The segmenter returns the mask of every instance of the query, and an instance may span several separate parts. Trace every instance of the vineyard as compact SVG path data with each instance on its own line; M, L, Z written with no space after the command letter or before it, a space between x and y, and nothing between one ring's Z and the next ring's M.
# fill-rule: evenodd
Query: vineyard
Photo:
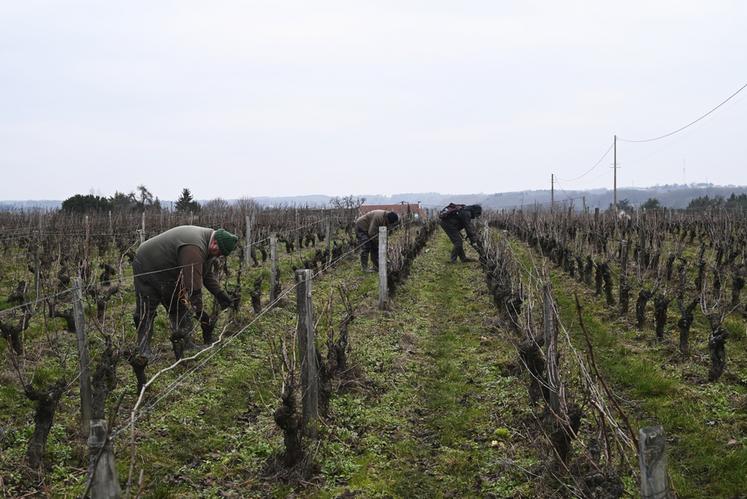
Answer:
M196 214L157 212L129 214L0 213L0 492L3 496L282 497L634 497L663 483L679 497L743 497L747 488L747 291L747 220L726 211L687 213L655 210L624 218L600 211L544 210L486 212L476 221L480 237L471 251L478 263L448 264L451 244L433 216L424 220L408 215L380 240L380 274L361 273L354 224L358 208L262 208L246 202ZM202 348L182 352L171 346L168 317L161 308L154 324L153 357L145 364L137 357L132 259L140 242L182 223L227 229L241 236L238 249L215 265L222 287L238 304L225 310L208 300L212 335L192 334Z

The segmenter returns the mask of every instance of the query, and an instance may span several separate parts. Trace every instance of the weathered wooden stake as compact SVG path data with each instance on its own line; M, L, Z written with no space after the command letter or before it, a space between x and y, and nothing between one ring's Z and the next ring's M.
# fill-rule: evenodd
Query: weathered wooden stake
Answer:
M296 230L294 235L296 242L297 250L297 254L299 261L302 262L302 232L300 228L301 227L300 222L299 211L297 207L295 210L295 222ZM298 264L301 265L301 263Z
M91 388L89 370L89 358L85 326L82 289L83 281L79 276L74 279L73 298L73 309L77 338L80 368L80 385L81 407L81 426L83 435L88 435L91 417Z
M110 445L107 441L108 437L107 421L103 419L93 419L91 423L90 434L88 439L89 455L89 463L90 497L96 499L112 499L121 497L122 493L119 484L114 456Z
M41 274L40 276L41 265L40 258L42 242L42 216L40 212L39 219L38 238L36 246L35 259L35 281L34 285L35 289L35 300L34 309L39 305L39 300L41 293Z
M671 497L668 483L667 470L667 459L665 451L665 438L663 429L661 425L647 427L639 429L639 460L641 475L641 495L643 499L662 499Z
M274 235L270 237L270 251L271 263L270 286L270 302L271 304L277 299L276 290L278 279L278 271L277 248L277 237Z
M379 309L384 310L387 308L388 300L387 266L387 226L383 226L379 228L378 243L379 265Z
M245 234L244 262L245 267L250 267L250 262L251 256L250 251L251 247L252 227L251 218L248 214L245 217L245 223L246 227Z
M85 265L87 269L90 256L90 229L89 216L85 214L85 232L84 251Z
M620 275L619 293L620 307L620 315L627 315L629 307L629 296L630 288L628 282L627 270L628 256L628 245L626 240L621 240L621 252Z
M140 242L141 244L146 241L145 240L145 212L144 211L142 212L141 223Z
M557 357L557 330L555 325L555 321L553 301L549 285L544 285L543 290L543 329L547 377L549 392L549 405L554 414L561 415L560 395L559 390L560 386Z
M332 243L331 238L332 240L331 227L331 219L329 213L327 217L326 228L326 234L325 234L327 249L327 266L330 267L332 260Z
M311 269L300 269L296 271L297 293L297 307L298 319L297 338L301 361L301 377L304 427L306 432L314 433L314 424L318 418L319 412L319 378L315 338L313 311Z

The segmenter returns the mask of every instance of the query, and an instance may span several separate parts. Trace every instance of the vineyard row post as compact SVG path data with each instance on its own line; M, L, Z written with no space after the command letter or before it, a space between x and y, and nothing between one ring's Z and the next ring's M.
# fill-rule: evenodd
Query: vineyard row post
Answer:
M295 226L297 229L293 236L296 241L297 251L297 255L299 262L302 262L302 242L303 238L302 233L299 212L298 208L296 206L295 211Z
M108 423L106 419L92 419L90 433L87 443L89 450L89 468L88 472L90 483L90 493L87 497L98 499L111 499L120 498L122 494L119 483L115 459L109 440Z
M112 498L121 497L121 492L118 481L114 455L108 441L108 424L106 419L92 419L93 406L90 370L89 366L90 362L88 348L82 291L83 281L81 277L74 278L73 309L79 356L80 369L79 373L81 402L81 434L87 437L87 445L89 449L89 462L88 473L90 484L90 497L99 498Z
M559 375L559 369L557 355L557 330L555 322L554 307L553 300L549 284L543 285L543 329L544 343L546 350L545 354L547 374L547 378L549 390L549 402L552 412L557 415L561 414L560 382Z
M311 269L298 269L296 275L297 315L298 313L297 341L301 359L301 373L303 416L304 428L306 432L312 435L315 433L315 424L319 415L319 367L317 363L313 311Z
M85 229L84 252L84 268L88 270L90 259L90 225L89 216L85 215L84 223Z
M252 232L252 217L249 215L245 215L245 222L246 226L245 235L244 265L249 268L250 262L250 255Z
M141 220L140 241L141 244L145 242L145 211L142 212Z
M627 271L628 257L628 244L627 240L623 239L620 244L620 264L619 291L620 313L623 316L627 315L629 306L629 293L630 287L629 287Z
M92 398L89 371L89 357L86 334L82 290L83 281L81 277L75 277L73 285L73 309L75 328L76 330L79 359L81 410L81 426L83 435L88 435L90 426Z
M667 473L667 459L665 449L665 435L661 425L641 428L639 432L639 461L641 476L641 498L646 499L664 499L672 497L670 492Z
M387 308L388 296L387 271L387 226L383 226L379 228L378 240L379 280L379 301L378 306L380 310L384 310Z
M36 300L36 304L38 304L41 293L41 278L40 274L41 262L41 257L40 255L42 243L42 214L40 213L39 217L38 238L35 255L35 288Z
M332 235L331 228L331 213L328 212L327 216L326 225L326 234L325 234L327 250L327 260L326 265L330 267L332 260L332 244L331 239Z
M270 285L270 301L271 305L277 298L276 291L278 280L278 272L277 249L277 238L275 234L270 237L270 254L271 262Z

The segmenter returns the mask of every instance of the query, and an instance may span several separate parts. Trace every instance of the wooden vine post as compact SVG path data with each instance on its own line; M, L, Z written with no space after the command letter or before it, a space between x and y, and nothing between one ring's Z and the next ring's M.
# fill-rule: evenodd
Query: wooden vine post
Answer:
M89 216L85 214L85 229L84 252L84 268L88 269L90 258L90 225Z
M543 326L546 366L547 378L549 394L549 398L548 402L552 411L556 415L561 415L561 406L559 389L560 385L558 366L557 339L557 329L555 325L555 321L553 301L549 285L543 285Z
M106 419L93 419L91 423L90 434L87 442L89 449L90 460L89 465L89 497L96 499L111 499L120 498L122 494L119 484L114 454L108 440L108 424Z
M40 212L39 217L38 238L36 246L34 270L35 278L34 286L35 288L35 300L34 309L38 306L41 293L41 250L43 237L42 234L42 216Z
M332 243L331 218L329 212L327 216L326 229L326 234L325 234L327 250L327 260L326 264L328 268L331 265L332 259Z
M641 498L646 499L663 499L672 497L669 487L667 473L667 459L665 451L665 437L662 425L652 426L639 429L639 460L641 475Z
M252 221L250 216L246 214L245 219L246 228L245 231L245 236L244 259L244 266L249 268L251 255L250 254L251 247L252 227Z
M89 358L85 326L82 289L82 280L79 276L74 279L73 292L73 307L74 319L77 337L77 343L79 356L80 372L81 420L82 435L88 435L90 426L91 414L91 388L89 370Z
M277 291L278 275L277 245L277 237L274 235L270 237L270 252L271 262L270 285L270 304L272 305L278 297L276 291Z
M297 293L297 310L298 318L297 335L298 349L300 353L301 365L302 398L303 412L303 422L305 430L309 434L315 434L315 425L319 415L319 377L315 339L312 297L312 288L311 269L300 269L296 271Z
M294 235L297 248L297 256L300 263L302 260L302 240L303 242L302 236L301 225L298 208L296 206L295 211L295 224L296 230Z
M140 241L141 244L145 242L145 211L142 212L141 220Z
M621 257L620 266L620 281L619 290L620 312L621 315L627 315L629 308L629 299L630 287L628 283L627 267L628 261L628 245L626 240L622 240L620 248L621 252L620 259Z
M388 297L387 268L387 226L383 226L379 228L378 242L379 268L379 301L378 306L381 311L387 309Z

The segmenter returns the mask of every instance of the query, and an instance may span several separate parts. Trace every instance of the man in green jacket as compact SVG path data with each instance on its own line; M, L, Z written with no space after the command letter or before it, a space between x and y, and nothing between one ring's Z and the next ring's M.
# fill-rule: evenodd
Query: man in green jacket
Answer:
M144 366L152 355L150 346L153 324L159 304L163 305L168 312L172 331L171 340L176 358L180 359L185 349L193 346L191 341L192 321L190 311L200 322L205 344L212 343L212 323L209 315L203 310L202 293L203 284L215 297L222 308L226 308L237 303L221 288L212 270L216 257L228 255L237 245L238 237L223 229L215 230L197 226L185 225L170 229L146 241L139 246L133 264L134 280L136 295L136 310L134 316L138 337L138 354Z
M361 267L363 272L368 272L368 256L370 255L373 266L372 272L378 270L379 261L378 258L378 231L380 226L393 226L399 219L397 213L380 209L382 210L372 210L356 219L355 224L358 243L361 249Z

